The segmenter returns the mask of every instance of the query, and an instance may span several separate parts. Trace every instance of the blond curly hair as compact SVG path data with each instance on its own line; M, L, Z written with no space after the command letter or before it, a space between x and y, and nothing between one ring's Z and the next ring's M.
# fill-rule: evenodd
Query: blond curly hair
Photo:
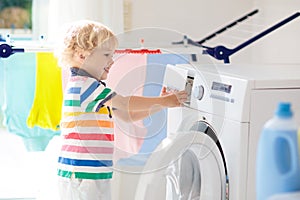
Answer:
M61 67L70 67L78 65L74 59L75 53L80 53L86 56L88 56L95 48L100 47L110 47L115 49L118 45L118 41L116 37L112 31L107 27L99 22L86 20L81 20L73 23L67 28L64 34L60 43L58 43L55 52L56 57L58 58L58 62Z

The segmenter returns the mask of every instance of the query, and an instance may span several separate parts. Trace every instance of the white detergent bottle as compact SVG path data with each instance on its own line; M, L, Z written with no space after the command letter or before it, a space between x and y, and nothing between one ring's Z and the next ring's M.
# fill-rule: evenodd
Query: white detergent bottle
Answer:
M300 191L300 177L299 154L298 149L297 126L296 122L294 121L290 103L280 102L274 115L264 126L259 141L257 153L256 174L256 188L257 200L266 200L272 195L280 193L296 191Z

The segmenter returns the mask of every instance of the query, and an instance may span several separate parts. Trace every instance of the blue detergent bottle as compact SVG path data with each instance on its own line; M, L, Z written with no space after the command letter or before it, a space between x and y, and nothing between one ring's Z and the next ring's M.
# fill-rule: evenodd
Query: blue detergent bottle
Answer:
M293 118L293 114L291 108L291 103L280 102L274 115L264 126L260 137L257 151L256 176L256 188L257 200L266 200L272 195L285 192L300 191L300 177L299 154L298 148L297 125Z

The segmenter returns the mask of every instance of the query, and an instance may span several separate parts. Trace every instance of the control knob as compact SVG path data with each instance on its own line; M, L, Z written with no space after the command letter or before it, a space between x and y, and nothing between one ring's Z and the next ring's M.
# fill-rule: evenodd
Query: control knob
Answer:
M201 100L203 98L204 94L204 89L203 85L197 85L199 86L195 86L194 91L194 95L193 95L196 99Z

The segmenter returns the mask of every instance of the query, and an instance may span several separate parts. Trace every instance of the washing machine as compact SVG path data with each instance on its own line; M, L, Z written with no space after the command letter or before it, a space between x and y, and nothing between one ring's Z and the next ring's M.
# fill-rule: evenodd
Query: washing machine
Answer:
M178 86L178 81L183 81L182 85L189 91L190 97L183 107L168 109L168 135L150 155L143 166L119 169L115 178L119 181L119 188L115 191L119 195L117 199L134 199L138 200L145 199L172 199L231 200L252 200L256 198L255 185L255 177L256 151L260 133L265 122L273 116L277 104L282 101L291 102L297 123L300 127L300 65L225 65L221 64L207 65L188 64L184 65L168 66L181 74L182 78L169 78L168 84Z

